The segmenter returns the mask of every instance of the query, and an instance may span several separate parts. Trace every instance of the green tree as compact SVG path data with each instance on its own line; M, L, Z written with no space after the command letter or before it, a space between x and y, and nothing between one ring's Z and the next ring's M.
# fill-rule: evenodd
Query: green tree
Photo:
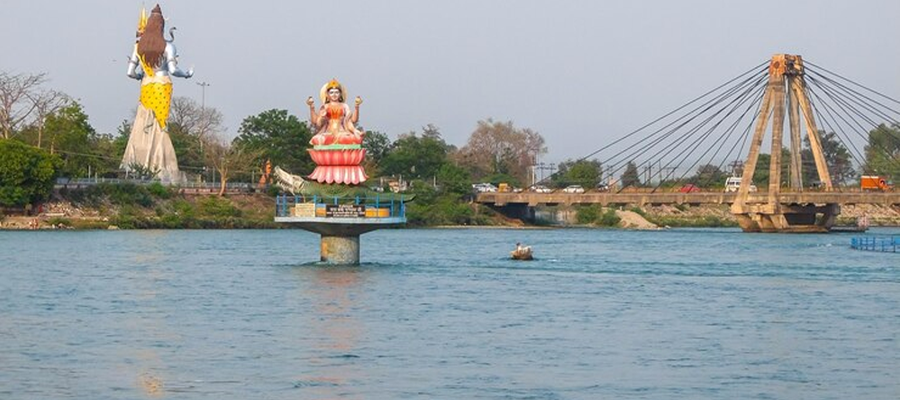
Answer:
M439 186L444 193L450 193L458 195L464 195L470 193L472 181L468 171L462 168L449 163L444 163L438 171L436 178Z
M43 150L32 147L16 140L0 140L0 205L7 206L21 206L42 201L48 198L52 191L60 161L58 157Z
M761 188L766 186L768 182L769 178L769 170L771 159L771 155L767 153L760 153L758 157L756 166L754 172L752 184L753 183Z
M97 155L96 159L97 163L93 170L97 175L112 178L117 177L120 170L120 165L124 151L125 146L119 138L109 134L95 134L91 141L92 153Z
M850 152L842 143L836 133L832 132L819 131L819 135L827 168L833 184L838 185L846 184L855 178L855 173ZM804 141L804 148L801 153L802 165L802 172L801 174L804 186L809 186L815 182L819 182L819 178L811 148L809 138L805 136Z
M639 173L637 166L633 161L629 161L626 165L626 167L621 177L621 182L623 188L631 186L637 187L641 186L641 183Z
M390 149L391 144L390 140L386 134L376 131L367 131L363 138L362 147L366 150L366 154L362 164L368 176L373 177L381 175L379 167L380 162L386 155Z
M316 166L306 150L310 147L309 142L312 136L309 126L305 122L301 122L296 116L289 114L287 110L272 109L244 119L238 131L240 135L235 139L233 144L258 155L253 162L257 169L263 169L266 160L270 160L273 167L277 166L296 174L301 175L311 173Z
M116 160L117 164L120 163L123 158L126 147L129 139L131 127L132 123L124 119L117 128L115 136L112 139L112 152L108 153Z
M476 218L471 207L464 202L459 201L459 196L451 193L442 193L427 182L416 180L411 183L411 192L416 195L416 200L406 205L407 209L406 215L409 224L413 226L432 225L466 225L474 223Z
M363 139L362 146L366 151L366 159L372 160L376 164L389 152L391 145L390 140L386 134L376 131L367 131Z
M99 153L98 144L113 140L107 135L98 135L88 121L88 117L79 103L73 102L68 106L47 117L44 127L44 133L48 140L51 153L59 153L62 160L60 175L72 178L88 176L89 172L98 172L102 173L118 167L117 163L110 154Z
M386 156L381 161L381 170L383 175L401 175L413 178L429 179L436 176L441 167L447 162L448 154L453 148L444 141L436 128L428 126L422 136L418 136L416 132L412 132L400 136L392 145Z
M882 175L892 180L896 183L900 178L900 124L895 124L889 127L883 124L869 132L869 141L865 148L866 158L866 164L863 169L867 173Z
M769 181L770 173L771 155L767 153L760 153L757 162L753 178L753 184L760 188L767 187ZM786 148L782 148L781 165L781 184L790 183L790 150Z
M692 183L699 187L703 188L724 187L724 182L728 175L717 166L712 164L706 164L698 167L696 174L688 179Z
M563 187L570 185L580 185L587 189L594 188L602 179L602 164L596 160L568 160L559 164L558 171L553 177L554 186Z
M197 173L203 170L205 158L203 144L201 137L195 135L177 123L168 123L167 128L180 169L195 173Z

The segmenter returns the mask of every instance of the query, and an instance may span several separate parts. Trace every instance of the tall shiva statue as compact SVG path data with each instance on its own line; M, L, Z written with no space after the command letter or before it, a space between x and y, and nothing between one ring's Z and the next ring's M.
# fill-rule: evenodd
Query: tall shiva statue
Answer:
M156 178L168 183L177 183L183 180L182 175L179 170L175 152L166 126L172 94L172 83L170 76L189 78L193 75L193 69L184 72L177 67L178 56L173 42L174 37L167 40L163 36L165 22L159 6L155 5L149 17L143 9L138 26L136 43L127 70L127 76L141 81L140 101L122 162L121 167L127 171L133 171L139 168L156 174Z

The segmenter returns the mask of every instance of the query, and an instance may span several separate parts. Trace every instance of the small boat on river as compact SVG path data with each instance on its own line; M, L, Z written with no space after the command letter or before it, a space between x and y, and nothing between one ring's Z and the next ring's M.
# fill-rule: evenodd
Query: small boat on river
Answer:
M522 246L521 243L517 243L515 250L511 252L511 258L514 260L533 260L532 250L531 246Z

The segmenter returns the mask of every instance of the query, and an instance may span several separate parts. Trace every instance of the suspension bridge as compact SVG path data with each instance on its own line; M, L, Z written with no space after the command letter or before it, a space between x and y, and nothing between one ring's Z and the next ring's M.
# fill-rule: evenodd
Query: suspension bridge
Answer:
M900 193L895 191L867 192L834 184L825 151L821 137L827 132L845 148L853 162L865 174L885 174L884 169L900 172L900 139L895 130L900 127L900 102L795 55L777 54L770 59L580 159L600 161L606 177L619 176L625 168L650 170L656 165L656 172L647 174L646 184L657 181L655 186L636 188L626 186L607 193L478 193L474 201L496 207L511 215L528 216L530 208L540 205L570 204L653 204L727 204L745 232L827 232L834 224L842 204L874 204L900 207ZM736 172L741 178L740 188L735 193L709 192L672 192L673 183L683 182L698 166L715 166L717 170L737 159L741 159L742 168ZM751 190L761 154L768 150L768 182L758 191ZM883 160L878 165L868 162L873 159ZM880 130L880 137L871 133Z

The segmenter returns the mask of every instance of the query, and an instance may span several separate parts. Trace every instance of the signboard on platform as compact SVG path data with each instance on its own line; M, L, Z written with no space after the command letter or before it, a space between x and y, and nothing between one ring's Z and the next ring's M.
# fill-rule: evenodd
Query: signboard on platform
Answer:
M366 210L365 205L343 204L338 205L326 205L326 217L343 218L364 218Z
M315 211L316 207L315 203L297 203L294 208L294 217L306 217L310 218L315 217Z

